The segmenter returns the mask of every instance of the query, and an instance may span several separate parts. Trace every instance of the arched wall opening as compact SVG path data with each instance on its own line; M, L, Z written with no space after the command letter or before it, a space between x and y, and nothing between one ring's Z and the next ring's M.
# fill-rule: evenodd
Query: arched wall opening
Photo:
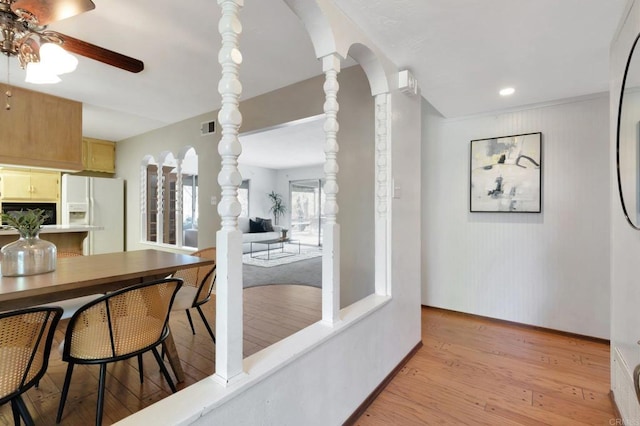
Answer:
M274 423L303 423L305 418L328 419L328 423L340 424L376 386L419 339L419 303L419 294L409 283L419 281L419 242L415 243L412 237L419 226L419 199L411 188L407 188L408 196L394 204L394 247L398 250L394 255L394 269L379 271L376 263L376 292L340 311L339 321L332 323L315 323L266 351L255 354L244 362L245 370L238 373L234 365L215 380L201 381L197 389L185 389L180 402L189 401L185 410L173 410L163 413L164 418L196 419L201 423L249 420L256 415ZM370 184L375 188L374 216L376 239L375 259L383 259L382 265L390 264L390 231L387 226L380 234L379 225L390 221L389 185L390 168L379 166L380 152L387 152L386 161L390 164L389 146L390 98L389 94L373 93L376 97L370 127L375 134L375 163L376 180ZM394 131L398 136L396 154L409 158L395 177L408 186L420 175L415 164L419 162L419 129L416 102L400 97L394 117ZM291 112L302 97L313 101L303 107L314 111L296 111L294 119L322 113L324 75L309 81L311 91L303 93L300 85L295 84L280 91L283 108L269 113L280 116L284 110ZM263 117L269 102L254 98L242 102L243 131L268 126ZM348 102L348 73L355 72L365 75L359 67L341 69L338 78L342 84L338 98L342 109ZM383 286L380 292L377 280L381 276L385 285L391 276L400 288L392 300ZM355 143L344 139L354 121L340 122L339 143ZM265 396L278 394L266 412L260 408ZM223 309L233 309L238 295L224 296L230 301ZM296 3L330 4L320 0L290 0ZM355 30L345 32L345 37L354 39ZM234 327L236 322L226 321L222 327ZM372 89L367 84L367 97L371 101ZM218 338L217 352L225 349ZM300 378L296 385L292 385L291 377ZM380 184L378 178L383 175L388 179ZM383 247L387 252L380 254L377 247ZM233 311L226 318L237 319ZM327 392L326 383L332 383L331 389ZM241 354L231 352L235 360ZM230 0L223 3L243 3ZM274 124L288 120L280 118Z
M141 162L140 175L140 194L139 203L141 212L140 235L140 241L146 244L189 250L195 250L198 246L198 219L199 215L198 200L198 156L195 148L191 146L182 146L176 154L169 150L158 153L157 158L150 154L145 154Z
M388 157L388 96L383 92L387 87L384 71L370 49L360 43L355 43L352 50L365 67L352 66L347 70L360 75L350 82L351 73L341 69L341 55L334 52L321 58L325 78L322 85L324 96L317 92L306 99L298 92L287 101L291 104L321 101L326 118L324 129L326 133L325 190L327 197L327 221L323 227L325 242L322 270L323 282L323 320L332 323L339 320L338 310L374 293L388 294L387 266L389 262L387 214L389 176L390 171L386 164ZM256 122L251 120L251 99L240 104L240 56L220 56L224 71L221 81L223 104L219 118L223 132L219 146L222 169L218 177L223 198L218 206L223 225L217 236L220 269L224 278L219 283L222 297L218 299L219 312L229 312L218 318L218 323L224 324L239 318L241 307L238 290L243 286L241 260L243 236L238 224L239 206L238 191L243 179L237 168L242 149L238 136L241 127L246 132L280 124L288 120L264 123L264 110L273 111L273 105L266 101ZM235 18L237 4L230 4L228 17L223 16L220 26L223 36L223 51L233 52L238 47L236 30L230 24ZM220 377L226 380L242 371L236 360L240 348L227 346L217 359L230 361L232 372L223 371ZM325 30L310 31L315 47L333 41L333 32ZM222 339L223 344L242 332L234 325L234 330L224 329ZM297 8L303 2L288 2L294 11L305 11ZM369 79L374 82L374 86L369 86ZM289 119L302 119L304 115ZM343 89L338 95L339 84ZM328 39L321 42L317 37Z

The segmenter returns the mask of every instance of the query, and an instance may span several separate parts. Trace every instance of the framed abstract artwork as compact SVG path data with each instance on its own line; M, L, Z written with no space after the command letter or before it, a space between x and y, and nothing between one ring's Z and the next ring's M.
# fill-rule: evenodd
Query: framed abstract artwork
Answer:
M541 212L542 197L541 192L542 153L541 148L541 132L485 139L472 140L470 144L470 212L498 212L537 213Z

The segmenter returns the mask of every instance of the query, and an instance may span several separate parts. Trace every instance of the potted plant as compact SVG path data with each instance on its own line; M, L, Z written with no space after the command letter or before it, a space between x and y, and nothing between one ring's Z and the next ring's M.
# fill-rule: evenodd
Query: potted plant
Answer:
M6 222L7 226L16 230L20 236L18 240L5 245L0 251L2 255L1 268L2 276L19 276L30 275L48 272L55 270L57 249L53 243L39 238L39 232L47 216L43 210L36 209L9 213L1 213L2 222Z
M39 233L43 223L48 217L42 209L33 209L35 210L27 209L29 210L9 213L2 213L1 217L4 224L6 222L7 226L14 229L24 238L35 238Z
M274 224L278 226L278 220L280 216L285 214L287 210L282 198L282 196L274 191L267 194L272 204L269 211L274 214Z

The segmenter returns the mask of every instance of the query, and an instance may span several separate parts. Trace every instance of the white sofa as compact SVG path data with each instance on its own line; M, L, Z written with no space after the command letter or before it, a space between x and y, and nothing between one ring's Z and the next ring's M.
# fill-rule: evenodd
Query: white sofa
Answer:
M251 249L251 242L280 238L282 227L277 225L273 225L273 232L250 232L250 218L246 217L238 217L238 225L243 234L243 253L248 253ZM258 251L265 250L268 246L260 244L253 244L253 251ZM255 220L257 218L251 218L251 220Z

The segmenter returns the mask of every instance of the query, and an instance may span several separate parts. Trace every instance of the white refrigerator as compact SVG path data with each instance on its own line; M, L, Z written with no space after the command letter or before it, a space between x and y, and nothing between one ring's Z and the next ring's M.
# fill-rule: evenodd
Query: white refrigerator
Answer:
M90 225L102 227L103 229L89 232L84 244L84 255L120 252L124 251L124 180L117 178L104 178L77 176L66 174L62 176L62 225Z

